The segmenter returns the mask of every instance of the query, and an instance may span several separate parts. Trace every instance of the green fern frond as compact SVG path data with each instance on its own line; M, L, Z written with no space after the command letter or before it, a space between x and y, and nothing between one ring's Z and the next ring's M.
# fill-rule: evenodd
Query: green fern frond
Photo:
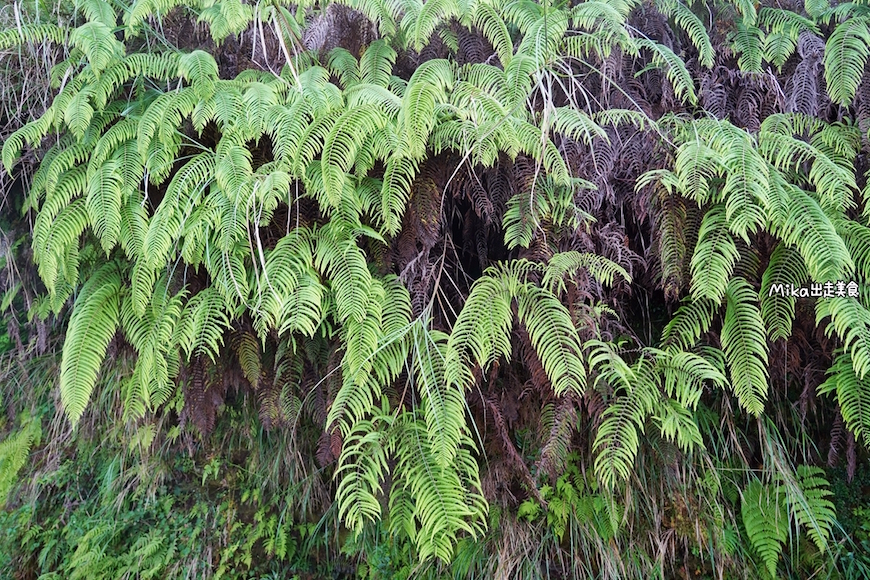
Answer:
M331 206L336 208L340 203L344 180L361 147L371 135L385 126L388 120L379 107L372 105L364 105L344 112L337 120L324 140L323 153L321 159L325 192Z
M761 29L743 20L736 22L735 31L731 33L732 50L739 55L738 60L738 66L742 71L751 72L761 72L763 53L763 42L764 34Z
M631 283L631 277L623 268L614 262L598 254L592 253L582 253L574 251L555 253L549 260L544 270L542 286L552 293L557 294L566 291L563 278L567 274L574 275L581 268L585 269L599 282L608 286L613 286L617 274L627 282Z
M119 241L122 249L130 260L144 259L145 239L148 228L148 215L144 206L145 196L138 191L125 193L120 212L120 228Z
M340 479L336 492L339 516L348 528L359 534L367 522L374 523L381 517L381 505L378 499L384 478L389 470L387 461L394 444L393 435L389 433L390 419L386 417L380 417L375 422L366 420L356 423L346 437L334 476Z
M505 21L499 14L496 7L490 2L480 1L476 5L473 17L473 24L484 36L488 40L495 50L504 69L509 65L513 55L513 44Z
M310 337L314 336L324 317L326 291L313 269L309 268L302 271L298 282L282 301L277 321L272 326L278 326L279 335L289 332L298 332Z
M121 229L122 182L118 170L118 165L113 159L102 165L89 180L86 204L90 221L107 256L120 237Z
M656 355L656 370L663 375L665 393L670 397L675 397L679 404L687 409L695 410L706 385L721 389L727 382L723 369L703 356L692 352L670 350L668 351L654 351Z
M387 160L381 193L382 220L384 225L384 231L390 235L396 235L401 229L404 211L410 196L413 180L417 173L418 165L416 161L410 158L399 155L395 155Z
M113 29L117 23L116 14L110 3L105 0L77 0L76 3L79 8L81 8L87 20L100 22Z
M783 295L788 289L802 287L809 279L809 274L801 254L792 247L784 243L779 243L771 255L768 266L763 275L760 293L760 312L767 329L768 335L772 341L787 339L791 336L792 326L794 320L797 298Z
M123 57L125 53L124 45L115 37L110 27L100 21L90 21L73 30L70 36L70 44L84 53L96 78L99 78L101 72L107 68L111 63Z
M440 25L461 14L459 4L454 0L429 0L422 2L419 8L405 14L401 22L402 29L407 31L407 37L406 41L410 47L417 51L422 50L425 45L429 43L431 36ZM416 5L416 1L412 4L409 1L409 5Z
M81 236L88 224L88 218L85 200L79 197L63 209L53 221L41 217L48 214L39 213L34 224L34 260L37 264L39 274L50 294L54 295L61 275L70 285L77 282L77 253ZM84 178L84 172L80 173Z
M640 445L639 431L643 432L646 419L653 411L661 397L656 374L652 369L652 362L642 357L633 367L629 367L612 349L610 344L595 341L590 354L590 367L598 369L602 379L619 393L604 411L593 445L596 454L594 465L596 475L606 488L611 489L621 480L626 480L629 476Z
M696 14L690 9L688 5L678 0L661 0L655 4L666 17L673 18L676 24L684 30L692 43L698 51L700 64L705 67L712 68L715 54L710 38L703 24Z
M386 88L388 87L392 73L393 66L397 57L396 51L382 38L373 42L366 47L360 59L360 79L362 83L372 84Z
M848 354L858 378L863 380L870 369L870 311L854 298L835 296L816 301L816 324L820 325L825 318L830 317L830 321L825 330L825 334L830 337L834 331L839 336L843 343L844 352Z
M470 452L473 447L466 436L457 453L455 463L447 468L439 466L429 443L426 424L410 413L403 415L401 435L396 444L398 461L393 474L396 479L394 485L409 490L414 506L414 514L420 529L416 536L416 543L421 559L425 560L434 557L446 562L451 560L457 540L457 535L463 531L475 538L482 533L484 524L482 518L488 506L480 491L477 464Z
M787 243L797 246L808 268L811 277L818 281L838 279L854 271L854 264L842 239L837 233L833 224L815 199L797 187L788 187L789 194L787 219L782 229L782 239Z
M63 348L60 377L59 381L61 400L65 413L73 424L77 424L85 410L96 382L99 370L105 356L106 350L119 325L120 311L121 277L117 263L111 262L103 266L89 278L76 299Z
M781 494L767 486L763 485L759 480L753 479L743 491L742 496L741 510L742 520L750 542L760 557L770 578L776 578L777 561L789 531L789 520L784 499Z
M21 419L21 426L19 430L9 435L0 442L0 509L5 509L10 493L18 481L18 474L27 461L32 448L39 444L42 433L40 417L32 418L25 412Z
M731 230L749 244L749 235L755 232L758 227L764 224L765 218L763 209L769 202L768 165L758 152L747 133L728 126L721 147L715 147L722 156L722 162L728 172L721 194L726 203L726 216Z
M178 344L186 354L188 360L194 355L207 355L213 362L223 341L224 332L229 326L230 322L227 316L225 302L220 292L212 286L202 290L190 298L186 303L179 322L174 331L173 342Z
M435 123L435 109L436 103L446 99L446 91L453 87L454 79L453 65L447 60L433 59L425 62L414 72L409 81L403 101L403 110L402 125L407 143L409 154L413 157L420 158L424 156L430 133Z
M87 193L88 182L87 169L84 165L80 165L60 174L57 181L46 195L46 199L37 218L44 215L43 221L48 226L71 201ZM35 225L34 230L34 241L44 238L43 233Z
M596 137L609 143L609 139L604 129L596 123L594 119L582 111L569 107L558 107L553 110L554 126L554 130L558 133L565 135L578 142L582 142L590 146Z
M360 321L365 317L369 293L373 281L367 266L365 255L353 239L341 239L325 228L317 232L315 267L330 281L339 318L342 322L352 319Z
M832 529L836 522L836 515L834 505L830 498L834 494L829 490L830 485L825 476L825 471L817 466L799 465L796 471L795 485L782 484L779 490L787 496L790 511L797 523L805 528L810 538L823 553L828 547L828 543L831 538Z
M252 198L253 174L251 153L248 148L237 144L231 139L224 138L220 141L215 152L216 163L214 176L216 185L227 197L235 209L246 206Z
M445 364L447 356L447 335L434 331L430 331L422 324L417 324L412 328L410 349L416 385L422 396L422 408L428 434L428 441L435 463L442 468L450 468L454 463L466 429L465 418L465 399L463 386L448 382L445 378Z
M764 329L764 323L756 303L759 295L740 277L731 279L726 290L727 306L720 339L729 368L732 387L742 408L755 416L763 412L768 389L767 378L767 346Z
M698 235L698 242L691 261L692 284L691 289L693 300L708 299L718 303L724 296L736 262L739 257L737 247L729 231L726 216L726 209L723 204L718 204L707 211L702 221Z
M849 106L863 77L865 64L870 54L870 17L853 17L839 24L827 40L824 55L825 80L828 93L833 101L843 106Z
M495 271L489 271L489 275L485 275L475 281L468 298L454 325L448 344L448 365L446 371L447 381L465 386L466 370L473 361L484 370L501 357L508 357L511 351L510 336L512 320L511 304L512 298L508 286L501 277L497 277Z
M37 45L46 41L61 45L65 43L69 30L52 23L44 24L27 24L6 30L0 31L0 50L6 50L16 46L26 44Z
M163 266L170 257L174 245L180 236L182 225L198 204L204 191L213 180L216 164L215 154L210 151L205 151L191 158L173 177L162 200L149 222L144 244L148 249L145 259L146 264L153 269Z
M834 223L838 233L847 247L848 251L854 262L855 266L855 271L861 280L870 280L870 228L856 220L838 220Z
M703 299L694 300L687 298L667 324L662 334L662 346L668 348L674 347L683 350L689 350L693 348L700 337L708 331L718 308L718 303L708 299Z
M657 42L643 37L634 40L639 48L649 50L652 56L652 66L664 68L666 76L673 88L677 98L685 100L692 104L697 103L697 98L694 81L682 59L669 48Z
M370 284L364 316L347 320L344 325L343 336L345 351L341 366L342 372L342 385L335 397L327 418L327 426L337 426L343 434L351 431L353 425L374 411L381 396L382 385L376 380L373 371L374 359L379 346L380 328L384 304L384 289L379 280L373 279Z
M836 355L828 373L828 377L824 383L818 387L817 392L821 395L834 393L840 409L840 412L847 427L857 439L863 441L865 445L870 445L870 381L868 377L860 378L855 369L856 365L851 356L848 352L841 352Z
M147 305L143 316L137 315L132 303L136 298L131 294L126 294L121 307L121 326L127 339L136 350L138 356L133 374L127 387L127 396L125 402L125 415L136 418L142 418L147 410L154 410L167 402L174 389L174 385L171 380L177 372L178 347L172 341L174 331L181 317L183 302L186 291L172 296L167 290L167 282L164 277L158 284Z
M196 50L178 57L178 64L177 71L178 75L192 85L197 93L198 98L202 100L208 99L212 94L214 90L214 83L218 78L218 66L213 56L205 51L200 50Z
M582 363L582 348L570 314L564 306L549 292L531 285L523 285L517 297L519 321L526 327L532 344L551 383L557 396L572 392L580 396L584 392L586 383L586 370Z
M761 7L758 13L758 25L769 30L764 42L764 59L781 68L785 62L794 52L800 32L809 31L819 35L819 30L815 22L789 10L771 7Z
M253 9L249 4L244 4L239 0L223 0L219 3L208 6L200 12L199 21L204 21L208 23L211 35L215 43L219 44L228 37L242 32L247 28L253 17Z
M704 449L704 442L696 420L692 412L677 401L670 399L663 399L659 403L653 413L652 417L659 425L661 435L669 442L674 443L685 453L690 453L697 448Z

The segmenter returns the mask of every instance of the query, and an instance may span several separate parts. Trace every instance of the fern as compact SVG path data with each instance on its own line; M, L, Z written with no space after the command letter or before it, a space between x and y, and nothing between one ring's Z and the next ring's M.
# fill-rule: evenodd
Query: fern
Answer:
M827 40L824 56L825 78L827 89L832 100L843 106L849 106L852 101L863 76L865 63L870 55L870 19L866 17L853 17L839 24Z
M185 305L179 322L174 331L173 342L177 341L189 360L194 355L206 355L213 361L219 348L223 343L223 334L225 329L229 327L229 321L225 308L225 303L220 293L212 286L197 293L189 299Z
M825 330L826 335L831 336L835 331L842 341L844 350L848 354L859 379L863 379L870 368L870 312L857 300L845 297L833 296L816 302L816 325L821 324L824 319L830 317L830 321Z
M552 293L557 294L564 292L565 288L563 277L567 274L573 275L581 268L585 269L597 280L601 283L610 286L614 284L617 275L627 282L631 283L631 277L621 266L598 254L570 251L568 252L561 252L552 256L546 265L542 281L542 286Z
M708 299L702 299L696 300L688 299L680 307L668 323L662 333L662 345L669 348L674 347L684 351L693 348L700 337L709 330L717 310L718 304Z
M30 454L32 447L39 444L42 433L40 418L32 418L26 414L21 417L21 426L19 430L10 434L0 442L0 508L5 508L10 493L18 482L18 476L21 469L26 463Z
M815 466L799 465L796 471L796 486L782 484L780 488L788 499L790 511L796 522L805 528L810 538L816 545L820 551L825 551L831 538L832 528L835 522L835 514L834 505L830 498L833 494L829 488L829 484L824 474L824 470Z
M388 468L387 463L388 454L394 444L392 435L387 431L382 431L381 423L386 423L385 427L389 427L389 417L384 417L378 422L362 421L357 423L346 439L335 475L341 478L336 493L339 515L348 527L357 533L361 531L366 521L373 522L380 517L381 509L377 496Z
M673 18L676 24L684 30L698 51L700 64L705 67L712 68L714 60L714 50L709 35L697 15L685 4L677 0L664 0L657 2L658 9L666 16Z
M855 372L855 364L849 352L841 352L836 355L832 365L828 371L828 378L818 389L819 394L835 394L844 422L857 439L863 440L865 444L870 444L870 382L866 377L862 378Z
M622 393L605 408L593 445L596 453L594 471L605 487L613 488L617 482L628 478L640 445L638 431L643 432L646 419L656 409L660 394L657 374L653 371L652 364L647 358L641 358L633 367L629 367L607 342L590 341L589 366L599 372L598 380L603 381L613 389Z
M801 288L810 278L805 264L799 252L784 243L779 243L773 252L768 266L763 275L760 292L760 311L771 340L789 339L795 315L795 306L797 298L790 296L783 296L780 289L793 288Z
M429 60L422 64L410 78L403 102L403 109L402 125L407 143L409 154L413 157L419 158L423 157L430 133L435 123L435 106L438 101L445 98L445 91L453 87L454 75L452 67L446 60Z
M506 357L512 352L509 340L512 320L511 307L512 296L510 290L502 276L496 277L497 271L490 270L489 274L476 281L456 322L448 342L448 367L446 371L447 380L459 384L466 385L461 377L465 377L465 369L473 361L485 369L501 357Z
M737 22L735 31L731 34L732 45L732 49L739 54L738 65L741 70L749 72L761 72L763 52L763 31L759 28L745 21L745 19Z
M788 536L789 524L784 498L774 490L755 479L743 490L741 508L742 520L751 544L760 557L770 578L776 578L777 563L782 546Z
M684 62L669 48L661 44L646 38L637 38L636 42L639 48L649 50L652 55L652 65L664 68L668 80L674 88L674 92L678 98L686 100L691 104L697 103L697 97L694 82Z
M87 58L91 70L98 80L101 73L114 61L121 58L124 54L124 45L114 37L111 28L102 22L92 21L77 27L70 35L70 41L71 45L81 50Z
M489 2L479 1L476 5L473 17L474 26L480 30L494 48L503 67L507 67L510 63L514 52L513 45L507 25L503 18L498 13L496 7Z
M579 395L585 391L586 372L582 363L581 346L570 315L550 292L530 285L524 285L520 290L517 300L518 304L518 319L525 325L531 340L556 394L560 395L572 392Z
M732 387L742 408L755 415L759 415L764 409L764 402L767 396L767 347L764 335L764 325L761 314L755 304L759 296L743 278L734 278L729 283L726 291L727 305L721 336L722 345L729 367Z
M315 266L327 278L331 281L332 289L336 297L339 319L343 321L351 319L360 321L365 317L368 298L368 290L371 286L371 275L367 267L365 256L354 240L340 237L338 232L323 229L318 232L315 248Z
M656 370L662 375L664 391L669 397L676 397L676 401L682 407L692 410L696 408L704 391L705 387L710 386L721 388L727 383L724 370L708 352L703 353L708 356L673 349L668 351L652 351L656 358ZM679 409L675 409L679 413L683 413Z
M60 377L61 400L66 414L74 424L81 418L97 380L98 372L107 348L119 325L120 309L121 279L118 265L110 261L88 279L75 302L63 350Z
M403 488L409 492L414 503L413 512L420 525L420 531L415 537L421 559L438 558L445 562L450 561L456 544L458 533L463 531L475 538L484 530L481 516L488 507L479 491L480 487L477 474L477 466L469 451L471 444L466 437L457 453L455 463L448 467L440 467L434 460L435 456L429 446L425 424L408 413L402 418L401 438L397 443L398 462L395 471L397 478L393 488Z
M94 226L95 233L100 239L103 248L107 256L120 237L121 229L122 180L119 174L119 165L114 160L103 163L89 181L86 204L90 221Z
M736 245L727 227L726 209L723 204L717 204L705 214L698 235L698 241L691 262L692 283L691 287L693 300L708 299L718 303L724 297L728 283L739 255Z
M133 417L141 418L145 416L146 411L155 409L167 402L175 387L170 381L176 376L178 365L178 345L173 342L173 333L180 320L185 292L175 295L169 295L165 278L157 284L157 290L153 295L143 316L137 315L132 303L135 299L131 294L126 294L121 306L121 325L127 338L136 350L138 355L133 375L127 388L128 396L125 402L125 413Z
M414 374L417 386L423 397L423 413L426 423L428 440L435 462L442 468L447 468L453 465L466 430L464 389L445 380L444 368L447 356L446 350L448 337L442 333L430 332L422 325L414 325L411 337L411 354L414 365Z

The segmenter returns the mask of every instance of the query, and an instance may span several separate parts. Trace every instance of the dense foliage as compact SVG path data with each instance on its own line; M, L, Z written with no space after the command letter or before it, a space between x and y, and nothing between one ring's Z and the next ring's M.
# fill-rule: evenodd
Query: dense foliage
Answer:
M870 444L870 64L870 3L718 1L346 0L331 4L274 0L32 0L0 12L3 89L18 106L3 112L4 290L3 418L0 422L0 576L54 578L185 577L542 578L862 578L870 576L867 448Z

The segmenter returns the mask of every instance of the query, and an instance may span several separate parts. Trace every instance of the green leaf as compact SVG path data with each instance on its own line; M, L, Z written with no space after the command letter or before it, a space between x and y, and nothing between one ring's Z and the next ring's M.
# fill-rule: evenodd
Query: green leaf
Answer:
M117 264L111 262L106 264L90 277L83 287L74 305L66 338L63 348L60 377L61 400L65 413L73 424L77 424L87 406L109 343L118 328L120 312L121 279Z

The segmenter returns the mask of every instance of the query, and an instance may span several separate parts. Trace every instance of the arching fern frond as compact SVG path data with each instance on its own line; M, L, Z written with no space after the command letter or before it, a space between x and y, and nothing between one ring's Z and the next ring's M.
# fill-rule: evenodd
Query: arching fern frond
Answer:
M412 329L410 350L416 385L423 398L422 404L423 416L426 423L429 442L436 463L443 468L448 468L453 465L466 430L465 411L465 396L463 386L447 381L445 377L445 365L447 357L447 335L436 331L430 331L422 324L417 323Z
M709 330L718 308L719 304L712 300L703 298L695 300L687 298L667 324L662 334L662 346L666 348L677 348L681 350L689 350L693 348L701 336Z
M755 479L743 490L742 497L741 510L742 520L751 544L760 557L770 578L776 578L777 563L783 544L788 536L789 528L789 520L784 497L773 488L763 485L759 480Z
M767 376L767 348L763 320L756 304L758 295L743 278L736 277L729 282L726 292L727 306L720 339L730 371L731 385L742 408L755 416L763 412L768 389Z
M779 243L771 255L768 266L763 275L760 293L760 310L762 318L765 322L768 334L771 340L787 339L791 336L792 326L795 315L795 306L797 298L785 294L793 288L801 288L809 279L809 274L801 254L794 248L784 243Z
M173 340L183 349L187 356L188 360L194 355L206 355L213 361L223 341L224 332L229 326L230 321L227 315L224 299L219 291L213 287L207 287L193 296L187 301L178 324L175 328Z
M705 215L698 234L698 242L691 261L692 282L691 287L693 300L706 298L718 303L722 299L739 255L736 245L728 229L725 209L721 203L708 210Z
M604 486L612 489L618 481L628 479L640 444L638 432L643 432L646 419L652 413L661 397L657 375L650 360L642 357L631 368L613 351L611 345L595 341L591 346L590 367L598 369L602 379L618 393L603 412L603 419L598 429L593 446L595 450L595 473Z
M694 82L683 60L668 47L647 38L642 37L634 40L638 47L649 50L652 56L651 60L653 66L664 68L666 76L674 89L674 93L678 98L683 99L694 105L698 101Z
M673 18L676 24L684 30L692 43L698 51L700 64L705 67L712 68L715 54L709 35L701 21L688 5L679 0L660 0L655 3L665 17Z
M828 378L818 389L818 394L834 394L839 405L841 414L846 425L856 438L863 441L865 445L870 445L870 381L866 375L863 379L857 374L855 369L857 365L848 351L836 354L831 367L828 371Z
M107 256L119 239L121 231L122 180L119 171L118 163L113 159L102 164L93 176L89 180L86 203L89 219L96 233Z
M550 292L529 284L521 286L518 298L518 318L528 331L532 345L536 352L557 396L569 393L580 395L584 392L586 384L586 371L582 362L582 347L569 312Z
M408 151L411 156L418 158L423 158L430 133L435 123L435 108L437 101L446 100L446 91L452 88L454 80L454 72L451 63L445 60L434 59L425 62L414 72L409 81L403 101L403 109L402 126L407 139Z
M569 251L555 254L549 260L544 270L542 286L552 293L557 294L564 292L565 288L563 277L567 274L573 275L581 268L585 269L599 282L608 286L613 286L617 274L629 284L632 278L621 266L599 254Z
M393 440L394 436L390 431L391 417L382 416L372 421L364 420L355 424L345 440L335 473L335 477L340 479L336 493L339 516L348 528L357 533L361 532L367 521L372 523L381 517L381 506L378 499L384 478L389 471L388 460L394 444Z
M827 40L824 55L825 79L828 92L832 100L843 106L849 106L852 101L864 74L864 67L870 53L870 17L852 17L839 24Z
M856 298L835 296L816 301L816 324L820 325L825 318L830 317L830 321L824 331L829 338L834 331L843 342L843 349L854 366L854 370L858 378L863 380L870 369L870 312Z
M85 410L96 382L99 370L105 356L106 350L119 325L121 288L121 275L117 263L111 262L104 265L87 280L75 302L63 350L60 377L60 391L64 412L74 425L78 422Z

